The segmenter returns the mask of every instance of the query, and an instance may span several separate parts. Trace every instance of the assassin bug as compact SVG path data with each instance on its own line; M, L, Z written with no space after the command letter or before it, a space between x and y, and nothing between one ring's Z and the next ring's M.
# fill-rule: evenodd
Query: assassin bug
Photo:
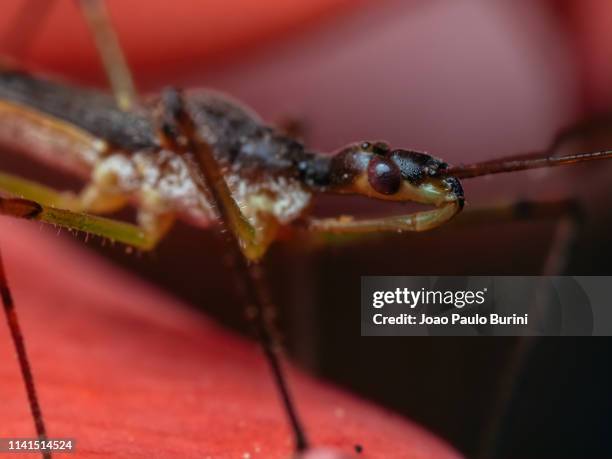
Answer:
M342 233L364 233L382 231L427 231L448 222L463 209L464 199L460 179L505 172L574 163L611 157L610 151L557 156L553 152L527 157L519 157L466 166L451 167L442 161L424 153L394 148L383 142L371 141L353 143L331 156L307 150L302 144L274 129L263 125L256 115L225 97L212 93L167 91L159 98L137 102L121 55L110 30L101 19L104 15L99 3L83 2L115 89L116 101L102 94L68 87L6 68L0 76L2 128L7 143L35 154L43 154L90 179L90 184L80 195L66 195L14 176L1 175L0 186L4 191L20 198L8 197L0 201L3 214L60 225L99 235L146 250L153 248L169 229L175 217L181 217L203 227L218 219L229 228L245 258L253 262L258 261L283 228L293 223L300 223L314 231ZM385 201L409 201L434 206L433 210L422 211L403 216L361 220L344 217L329 219L309 219L306 214L311 197L318 193L356 194ZM138 226L89 215L113 211L131 201L139 205ZM305 439L294 418L298 450L306 446ZM253 274L246 272L245 279L253 278ZM33 409L37 421L42 420Z

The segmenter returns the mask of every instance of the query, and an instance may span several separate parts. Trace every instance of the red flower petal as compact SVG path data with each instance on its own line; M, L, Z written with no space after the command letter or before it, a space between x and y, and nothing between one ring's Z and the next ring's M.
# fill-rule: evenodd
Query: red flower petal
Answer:
M76 438L79 457L129 458L174 457L189 458L290 458L292 439L270 373L256 344L224 330L176 300L59 237L40 234L37 225L3 218L0 222L0 242L9 279L23 327L50 436ZM363 446L363 458L455 458L459 455L423 429L410 422L289 368L290 382L313 444L350 454L357 444ZM0 390L3 402L0 436L32 436L34 431L22 382L5 324L0 327ZM335 454L312 451L306 458L340 457Z

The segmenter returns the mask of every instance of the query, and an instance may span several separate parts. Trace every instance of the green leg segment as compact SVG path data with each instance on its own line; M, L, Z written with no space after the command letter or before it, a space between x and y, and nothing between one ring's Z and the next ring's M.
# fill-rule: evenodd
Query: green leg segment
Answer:
M102 237L129 245L142 250L152 250L171 225L167 224L157 232L155 228L145 229L136 225L108 218L91 215L75 210L68 210L83 208L79 196L69 193L59 192L50 188L22 178L0 172L0 191L20 198L0 197L0 215L4 215L40 221Z

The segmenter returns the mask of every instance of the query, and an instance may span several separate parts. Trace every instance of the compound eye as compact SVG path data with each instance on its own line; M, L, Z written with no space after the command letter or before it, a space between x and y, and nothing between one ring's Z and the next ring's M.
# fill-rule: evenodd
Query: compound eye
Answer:
M396 193L399 189L401 184L401 175L400 170L396 164L387 157L375 156L370 160L367 171L368 175L368 180L373 189L382 194L389 195Z

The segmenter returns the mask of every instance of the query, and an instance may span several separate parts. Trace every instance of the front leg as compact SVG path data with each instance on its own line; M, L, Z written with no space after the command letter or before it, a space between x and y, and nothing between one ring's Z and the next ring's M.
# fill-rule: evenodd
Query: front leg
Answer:
M309 220L308 225L308 230L326 233L336 233L340 234L353 233L402 232L406 231L417 232L427 231L438 227L452 219L460 210L460 204L452 202L432 210L417 212L411 214L372 219L365 219L361 220L346 216L334 218L320 219L314 218Z

